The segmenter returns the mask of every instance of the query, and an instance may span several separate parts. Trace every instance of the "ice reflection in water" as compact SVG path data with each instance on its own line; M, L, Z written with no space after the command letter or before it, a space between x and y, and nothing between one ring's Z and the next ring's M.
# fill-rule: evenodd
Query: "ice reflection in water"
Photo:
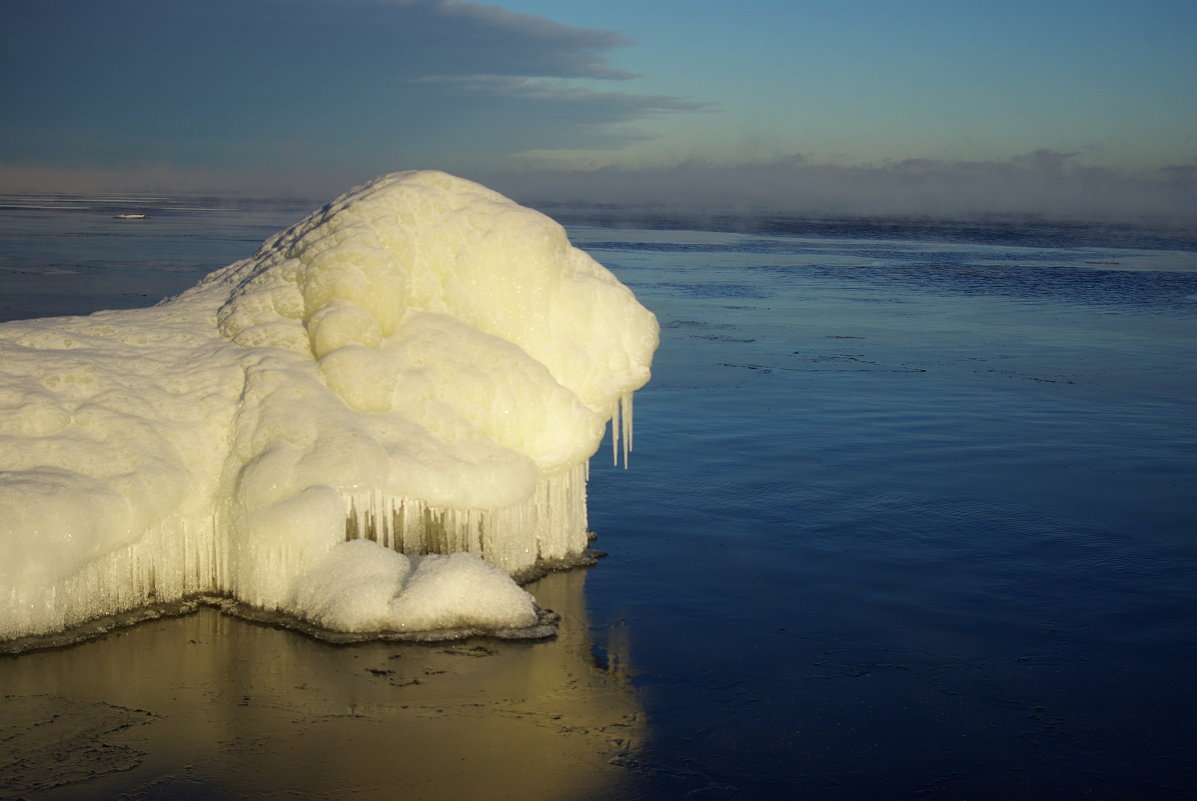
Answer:
M0 758L0 788L29 799L112 798L124 793L143 799L284 797L382 799L484 798L501 786L504 797L526 799L625 797L626 771L615 764L634 754L645 732L642 717L622 668L627 656L594 659L583 597L585 570L551 574L528 587L541 604L563 615L559 636L548 642L514 643L480 639L434 645L365 644L351 647L332 647L293 633L248 623L206 608L191 616L147 623L71 648L0 658L0 735L8 755Z

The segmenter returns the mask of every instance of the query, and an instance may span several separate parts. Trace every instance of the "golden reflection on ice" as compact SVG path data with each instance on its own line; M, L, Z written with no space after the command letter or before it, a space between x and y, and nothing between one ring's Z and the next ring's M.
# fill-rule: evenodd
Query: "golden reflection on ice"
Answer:
M635 751L644 733L643 719L619 660L600 668L592 657L583 599L584 570L552 574L528 587L541 604L562 614L560 635L552 641L511 643L480 639L432 645L381 644L335 647L290 632L248 623L206 608L191 616L143 624L79 646L0 658L0 733L9 755L0 756L0 788L28 799L111 798L125 793L137 798L201 797L208 798L281 797L380 799L508 798L543 799L618 797L629 776L612 761Z

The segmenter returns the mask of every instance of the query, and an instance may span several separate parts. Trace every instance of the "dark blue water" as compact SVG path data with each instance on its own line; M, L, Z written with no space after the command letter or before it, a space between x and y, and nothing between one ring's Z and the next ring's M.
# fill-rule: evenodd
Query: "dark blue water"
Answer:
M858 799L1181 799L1197 797L1197 698L1191 686L1197 655L1197 247L1184 235L1041 222L825 221L771 219L733 225L679 220L615 226L577 211L567 216L574 241L612 269L661 318L662 340L651 384L636 396L634 450L629 471L610 467L609 447L600 450L591 474L591 523L609 556L587 574L584 600L593 666L627 678L646 728L643 742L612 757L628 779L617 798ZM155 202L145 222L111 220L121 202L75 210L0 209L0 312L5 319L141 305L184 289L211 269L245 255L308 206Z
M145 307L188 288L216 268L251 255L267 236L299 220L319 204L302 201L257 201L248 199L138 195L76 196L0 196L0 321L30 317L77 315L99 310ZM146 214L147 219L117 219L121 214Z
M755 798L1180 798L1197 796L1197 701L1189 688L1197 647L1197 253L1109 247L1041 247L902 240L578 228L574 238L627 281L662 320L663 341L653 381L636 399L636 449L629 472L594 471L591 520L612 557L590 577L587 601L622 645L655 732L636 767L667 796Z

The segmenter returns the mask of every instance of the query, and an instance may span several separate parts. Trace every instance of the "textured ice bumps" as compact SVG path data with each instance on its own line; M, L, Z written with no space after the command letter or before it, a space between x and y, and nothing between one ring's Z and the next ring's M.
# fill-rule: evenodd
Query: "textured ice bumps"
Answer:
M228 593L249 604L304 616L321 625L347 630L525 626L529 608L508 576L575 559L586 547L585 469L609 420L647 380L659 333L656 320L610 272L570 244L560 225L477 184L434 171L387 175L350 192L265 243L252 257L215 272L187 293L151 309L0 325L0 594L0 638L49 631L140 604L198 593ZM406 557L430 552L473 556L409 561ZM434 592L428 587L473 586L479 591Z

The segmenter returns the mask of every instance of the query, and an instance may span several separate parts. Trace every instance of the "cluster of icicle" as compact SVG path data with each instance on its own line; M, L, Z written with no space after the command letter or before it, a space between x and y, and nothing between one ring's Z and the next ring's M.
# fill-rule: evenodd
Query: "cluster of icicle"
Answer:
M631 393L646 382L658 335L657 321L607 270L570 244L558 224L476 184L435 171L387 175L348 193L265 243L253 257L217 271L186 293L150 309L0 324L0 641L45 634L149 604L214 594L340 631L506 630L536 624L536 605L512 580L584 559L588 541L585 487L589 462L610 419L616 458L631 446Z
M404 554L454 553L459 552L478 554L491 564L516 577L524 577L544 568L568 566L585 552L588 542L586 496L587 464L582 464L539 480L531 497L523 503L496 509L430 507L417 499L384 496L376 492L349 497L346 521L346 540L367 539Z

